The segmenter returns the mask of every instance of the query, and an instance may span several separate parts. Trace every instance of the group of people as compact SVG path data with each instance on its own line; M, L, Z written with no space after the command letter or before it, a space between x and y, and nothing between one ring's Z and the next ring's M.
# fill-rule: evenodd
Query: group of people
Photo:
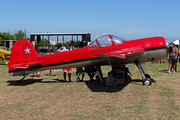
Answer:
M105 86L115 86L124 84L125 77L126 76L123 76L128 74L123 72L127 72L130 70L125 70L121 71L123 67L121 67L116 65L114 66L113 66L111 71L109 73L108 71L108 76L105 81ZM167 49L167 57L169 64L169 70L167 72L169 73L174 72L174 73L176 72L178 59L179 52L177 48L177 45L173 44ZM84 76L83 71L84 73L86 72L90 78L90 81L93 81L93 77L95 76L95 72L98 71L102 79L103 77L103 73L102 75L101 67L99 66L92 66L88 67L85 67L85 69L84 71L82 67L76 68L76 76L78 73L82 73L82 79L78 78L80 80L78 81L83 81ZM63 73L64 81L67 81L66 77L66 73L68 73L69 82L71 82L71 68L63 68ZM64 45L57 50L57 53L62 52L68 51ZM53 70L50 70L50 76L52 72L52 71L54 72L54 76L56 76L56 72L55 69ZM39 77L40 76L40 72L37 72L37 76ZM54 51L50 50L50 54L53 54L53 52ZM127 69L127 66L124 66L124 69ZM71 47L75 46L74 45L73 43ZM129 73L131 74L130 71ZM96 79L98 79L97 77Z
M95 72L98 71L99 71L99 73L102 79L103 78L103 74L102 73L101 68L102 67L98 66L93 67L95 66L91 66L89 67L85 67L85 69L84 71L82 67L80 67L76 68L76 72L77 70L76 74L84 72L86 72L90 78L90 81L93 81L93 77L95 76ZM69 82L71 82L71 68L63 68L63 73L64 81L68 81L66 79L66 73L68 73ZM63 46L57 50L57 53L61 52L70 51L64 46ZM81 82L82 80L83 82L84 74L82 74L82 79L80 80L80 78L78 78ZM55 70L54 71L55 73Z
M173 72L174 74L177 70L177 65L179 52L177 48L178 46L179 45L175 45L174 43L170 46L169 47L167 50L167 58L169 62L169 71L166 72L170 73Z
M124 81L127 76L126 77L128 71L130 74L131 74L128 69L127 66L123 65L122 66L118 65L114 65L113 67L112 65L112 69L109 73L108 71L108 77L106 78L105 85L106 86L111 87L109 86L113 87L111 86L123 85L124 83Z
M71 82L71 68L63 68L63 71L64 81L66 81L66 72L68 72L69 82ZM57 50L57 53L67 51L69 50L65 48L67 47L63 46ZM54 68L53 70L51 70L50 71L50 75L52 75L52 71L55 73L54 74L53 76L56 76L56 72ZM38 72L36 72L36 76L39 77L40 77L40 71ZM50 50L50 54L53 54L53 50Z
M84 71L82 67L80 67L76 68L76 75L83 73L82 74L82 79L78 78L80 77L76 78L80 81L84 81L83 80L85 73L87 73L90 79L90 81L94 81L94 79L93 79L96 73L97 73L97 71L100 76L102 80L103 76L103 73L102 75L101 67L99 66L88 66L90 67L85 67ZM96 76L96 80L100 80L99 76Z
M63 68L63 73L64 81L66 81L66 73L68 73L69 82L71 82L71 68ZM60 47L57 51L57 53L62 52L69 51L68 48L67 50L65 46ZM74 49L74 44L75 44L73 40L72 40L70 44L70 49ZM84 47L83 42L84 41L81 41L79 46L80 48ZM79 68L79 70L81 71L83 70L80 70L81 69L83 68ZM83 81L83 77L84 77L83 75L82 79Z
M54 76L56 76L56 72L54 68L52 71L51 69L50 71L50 75L53 75L51 74L53 70L53 73L54 71ZM36 77L40 77L41 76L40 73L42 72L39 71L37 72L36 73ZM50 54L53 54L53 50L50 50ZM40 54L40 56L41 56L41 55Z
M114 65L112 68L111 72L108 72L108 77L107 77L105 82L105 86L113 86L122 85L124 82L125 77L125 73L121 71L122 69L123 68L118 65ZM99 76L96 76L97 81L99 79L103 79L103 75L101 69L101 67L99 66L88 66L90 67L85 67L84 71L82 67L80 67L76 68L76 75L78 75L78 73L82 74L82 78L81 80L78 76L78 80L80 81L84 81L83 80L85 74L83 73L87 73L90 78L90 82L91 81L95 80L93 79L95 75L97 72L98 71ZM66 76L68 72L68 81L71 82L72 82L71 79L71 68L63 68L63 73L64 81L67 81ZM61 52L70 51L64 46L60 47L57 51L57 53ZM54 71L54 76L56 76L56 73L55 69L51 70L50 69L50 74L51 76L53 70L53 73ZM50 50L50 54L53 54L53 50ZM40 72L39 73L38 71L37 76L40 77ZM127 71L129 70L124 70ZM125 66L124 68L126 68ZM102 78L99 78L100 77Z
M73 82L71 80L71 68L63 68L63 73L64 81L68 81L66 79L66 73L68 73L69 82ZM67 50L65 46L63 46L57 50L57 53L62 52L69 51L68 48Z

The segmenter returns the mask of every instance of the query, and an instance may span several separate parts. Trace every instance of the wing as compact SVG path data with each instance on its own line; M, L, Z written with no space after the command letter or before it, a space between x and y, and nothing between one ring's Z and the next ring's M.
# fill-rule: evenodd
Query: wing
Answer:
M117 50L103 54L97 54L98 57L103 58L114 57L122 59L124 59L128 57L132 57L137 56L135 57L140 56L144 53L144 48L139 48L135 47L133 48L129 48L125 49Z

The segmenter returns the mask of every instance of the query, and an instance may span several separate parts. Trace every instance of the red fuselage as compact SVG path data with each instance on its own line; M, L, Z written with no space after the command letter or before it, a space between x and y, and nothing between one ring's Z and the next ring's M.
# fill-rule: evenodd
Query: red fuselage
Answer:
M119 64L123 64L139 62L150 62L154 60L160 60L165 58L166 56L166 46L165 39L162 37L157 37L147 38L135 40L125 41L116 42L118 39L110 35L108 35L103 38L99 39L97 38L93 43L92 41L92 45L82 48L63 52L40 56L38 54L34 48L30 43L28 40L24 40L16 42L12 49L9 65L8 63L9 71L10 75L19 75L26 74L41 70L53 69L66 68L82 67L94 65L98 65ZM101 41L106 39L104 38L106 38L108 45L107 45ZM26 49L30 51L27 52Z

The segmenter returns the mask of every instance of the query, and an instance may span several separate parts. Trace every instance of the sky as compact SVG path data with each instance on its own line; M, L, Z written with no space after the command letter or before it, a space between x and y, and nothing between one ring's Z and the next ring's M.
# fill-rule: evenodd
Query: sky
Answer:
M180 38L180 32L179 28L180 24L180 12L179 8L180 4L180 0L0 0L0 32L9 32L13 34L17 31L26 29L27 37L30 37L30 33L90 33L93 40L96 37L105 34L112 34L120 37L127 40L134 39L149 37L159 36L163 36L167 39L174 38Z

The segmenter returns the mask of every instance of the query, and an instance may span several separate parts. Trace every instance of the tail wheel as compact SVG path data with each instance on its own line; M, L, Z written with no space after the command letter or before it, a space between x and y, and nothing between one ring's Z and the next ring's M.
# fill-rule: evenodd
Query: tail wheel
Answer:
M142 83L144 86L150 86L152 84L152 80L149 78L147 78L143 80Z

